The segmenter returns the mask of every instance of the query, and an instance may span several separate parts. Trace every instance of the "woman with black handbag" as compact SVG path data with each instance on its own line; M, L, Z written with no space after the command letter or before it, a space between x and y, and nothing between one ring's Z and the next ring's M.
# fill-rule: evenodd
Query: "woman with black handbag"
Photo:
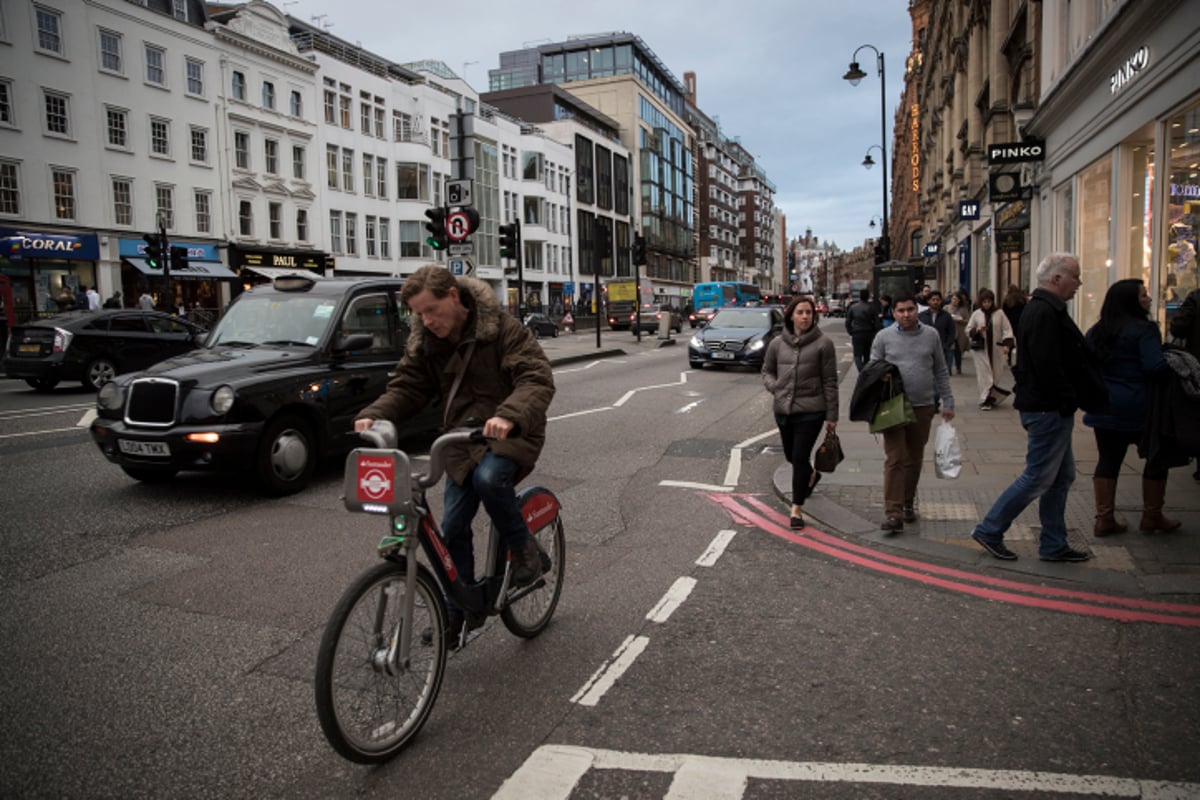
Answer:
M771 341L764 356L762 375L765 387L773 396L773 408L787 461L793 465L790 528L797 530L804 527L802 506L821 476L810 463L813 448L823 426L829 435L835 435L838 416L838 381L836 353L832 342L818 327L818 315L813 298L801 295L790 302L784 313L785 331Z

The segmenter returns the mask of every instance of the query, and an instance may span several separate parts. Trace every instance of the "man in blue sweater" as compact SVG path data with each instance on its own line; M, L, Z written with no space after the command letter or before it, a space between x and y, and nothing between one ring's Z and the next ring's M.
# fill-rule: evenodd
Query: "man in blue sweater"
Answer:
M893 311L896 323L877 334L871 346L871 360L883 359L897 367L916 417L915 423L883 431L885 456L884 476L885 519L881 527L892 534L902 531L905 522L916 522L915 497L931 426L935 413L935 391L941 402L941 415L947 423L954 418L954 402L941 337L935 329L919 322L916 299L910 294L901 293L893 297Z

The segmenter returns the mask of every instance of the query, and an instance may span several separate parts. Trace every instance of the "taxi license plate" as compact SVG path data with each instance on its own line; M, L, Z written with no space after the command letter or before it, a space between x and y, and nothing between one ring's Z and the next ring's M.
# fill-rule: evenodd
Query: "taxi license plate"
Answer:
M736 357L735 353L731 352L723 351L716 351L711 354L713 359L726 360L732 360Z
M120 439L118 443L120 450L127 455L163 457L170 457L170 452L169 447L166 443L152 442L144 442Z
M20 344L18 351L20 353L26 353L39 354L41 350L41 345L34 343L36 344Z

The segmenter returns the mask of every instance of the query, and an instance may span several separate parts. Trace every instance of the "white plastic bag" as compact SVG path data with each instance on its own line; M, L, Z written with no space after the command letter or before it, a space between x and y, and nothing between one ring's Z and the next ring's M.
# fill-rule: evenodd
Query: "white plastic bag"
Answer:
M962 464L962 455L956 430L952 423L943 421L936 430L934 452L935 472L936 478L949 479L954 479L959 476Z

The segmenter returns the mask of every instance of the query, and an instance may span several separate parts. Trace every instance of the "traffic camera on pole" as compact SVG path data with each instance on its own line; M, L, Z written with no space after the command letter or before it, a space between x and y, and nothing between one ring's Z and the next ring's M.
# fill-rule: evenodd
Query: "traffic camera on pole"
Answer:
M425 241L435 251L445 250L449 244L445 226L447 213L445 207L433 207L424 212L429 221L424 225L431 235Z
M142 236L145 243L144 254L145 260L148 267L155 270L162 270L166 256L163 245L159 235L151 233Z

